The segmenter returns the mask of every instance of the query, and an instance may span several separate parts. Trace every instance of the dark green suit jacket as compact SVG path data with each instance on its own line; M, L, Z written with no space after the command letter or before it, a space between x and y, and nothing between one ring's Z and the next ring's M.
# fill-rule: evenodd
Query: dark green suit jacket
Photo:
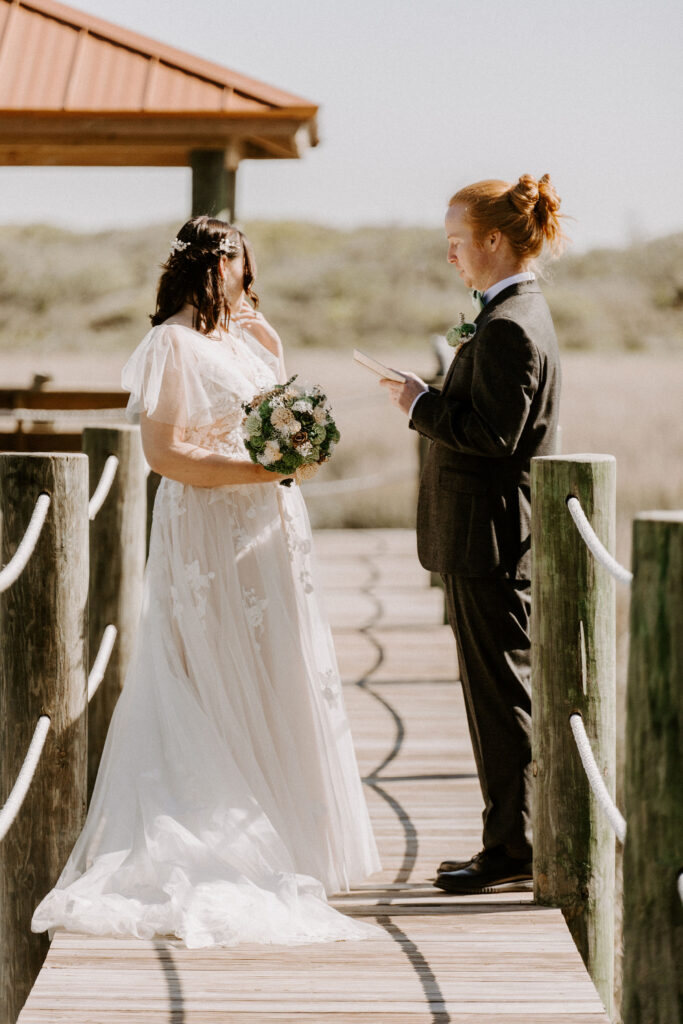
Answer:
M440 391L431 388L415 405L410 426L431 440L421 476L417 520L418 555L422 565L433 572L524 580L530 578L530 458L555 453L560 391L560 364L556 336L548 307L536 281L512 284L493 298L476 318L476 335L457 352Z

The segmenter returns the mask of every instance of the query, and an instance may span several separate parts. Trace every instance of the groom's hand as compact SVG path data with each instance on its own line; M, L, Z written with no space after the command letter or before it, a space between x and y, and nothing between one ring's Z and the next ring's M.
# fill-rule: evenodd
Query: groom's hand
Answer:
M387 388L391 401L404 413L409 414L412 405L417 396L429 390L427 384L415 374L405 371L398 371L405 375L405 381L401 383L384 378L380 379L380 386Z

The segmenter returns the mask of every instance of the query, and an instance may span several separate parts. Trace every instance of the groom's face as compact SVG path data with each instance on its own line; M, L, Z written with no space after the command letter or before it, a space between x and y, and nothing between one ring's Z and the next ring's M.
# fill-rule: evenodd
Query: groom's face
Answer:
M488 259L484 248L477 243L466 215L466 208L461 204L456 204L448 208L445 220L445 229L448 242L448 262L455 266L462 280L468 288L485 288L488 282Z

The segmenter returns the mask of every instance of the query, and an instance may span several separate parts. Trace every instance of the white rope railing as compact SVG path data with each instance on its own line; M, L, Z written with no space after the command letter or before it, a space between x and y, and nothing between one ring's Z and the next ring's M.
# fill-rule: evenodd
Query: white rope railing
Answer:
M28 562L34 550L46 519L51 500L49 494L40 494L37 500L26 531L11 560L0 572L0 593L8 589L18 578Z
M607 817L618 839L623 844L626 833L626 821L610 796L596 762L586 733L582 717L577 713L570 715L570 724L582 763L591 788L598 803Z
M3 839L19 812L32 781L41 755L50 725L50 718L44 715L39 718L25 758L16 781L4 805L0 811L0 841Z
M633 578L632 573L620 564L606 549L592 528L577 498L572 496L567 499L567 506L581 537L598 562L612 574L622 584L629 585Z
M103 633L98 652L89 675L88 682L87 699L89 703L97 690L104 676L117 636L117 629L114 625L108 624Z
M118 457L114 455L109 455L105 462L100 479L88 505L88 516L90 521L94 520L97 514L100 510L112 486L118 468L119 462Z
M391 483L406 479L405 471L392 470L383 474L379 473L370 476L354 477L326 482L312 483L304 483L303 490L304 497L314 497L353 492L378 487Z

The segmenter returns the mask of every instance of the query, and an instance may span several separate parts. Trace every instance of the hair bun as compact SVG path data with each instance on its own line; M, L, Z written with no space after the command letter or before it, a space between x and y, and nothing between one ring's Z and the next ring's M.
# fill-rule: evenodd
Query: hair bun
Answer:
M552 244L558 242L562 237L559 212L561 201L548 174L544 174L538 181L532 175L522 175L515 186L510 189L509 196L511 202L519 214L537 223L546 241Z
M560 208L561 202L560 198L551 182L549 174L544 174L538 183L538 200L536 206L536 212L542 225L544 226L554 221Z
M539 184L533 176L529 175L522 175L516 184L509 190L509 197L512 204L519 213L530 216L534 213L536 205L539 199Z

